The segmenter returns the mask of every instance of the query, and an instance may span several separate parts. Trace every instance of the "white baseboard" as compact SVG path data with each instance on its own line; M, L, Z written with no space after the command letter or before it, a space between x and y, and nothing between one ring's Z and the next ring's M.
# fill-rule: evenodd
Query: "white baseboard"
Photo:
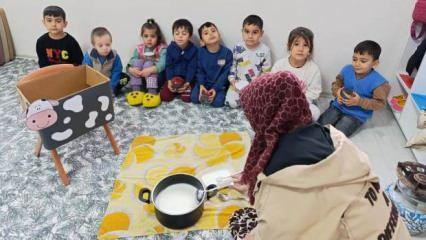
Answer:
M38 58L34 56L28 55L16 55L17 58L27 58L37 60Z

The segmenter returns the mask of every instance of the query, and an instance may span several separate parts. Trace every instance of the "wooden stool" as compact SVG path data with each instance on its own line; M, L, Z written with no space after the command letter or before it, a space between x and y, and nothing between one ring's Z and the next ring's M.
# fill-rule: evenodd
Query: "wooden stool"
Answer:
M69 185L70 181L68 176L65 171L63 165L62 165L60 157L57 152L56 149L51 149L50 152L52 156L57 170L60 178L62 182L65 186ZM109 123L104 123L103 127L109 140L116 155L119 155L120 151L114 137L108 124ZM35 155L39 158L40 154L42 146L42 141L40 137L39 137L35 147Z

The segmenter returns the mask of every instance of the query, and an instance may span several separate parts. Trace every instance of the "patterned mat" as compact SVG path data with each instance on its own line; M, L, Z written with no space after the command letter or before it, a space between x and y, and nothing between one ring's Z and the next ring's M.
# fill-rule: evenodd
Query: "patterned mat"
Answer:
M189 104L176 100L153 109L146 109L142 107L129 107L123 95L115 99L114 106L116 117L111 126L112 130L121 150L121 155L115 156L103 130L98 129L81 137L77 141L73 141L57 149L72 184L66 187L61 183L49 152L43 149L39 159L32 152L36 139L36 134L26 128L22 119L16 86L17 81L27 73L38 68L35 60L18 58L0 67L0 83L2 87L0 93L0 109L2 113L0 117L0 171L0 239L97 239L97 233L108 205L110 195L121 164L134 138L140 135L163 136L231 131L248 131L252 134L249 124L241 110L226 108L213 108L206 106ZM204 239L215 240L231 240L232 237L228 230L203 230L187 232L169 233L144 237L131 237L127 239L148 240L170 240L175 239L200 240Z
M185 173L193 175L200 179L207 174L215 171L228 170L232 172L239 172L242 168L250 147L250 138L247 132L225 132L223 133L207 133L199 135L191 134L158 138L144 135L136 137L131 144L130 148L121 165L119 174L114 184L107 210L99 228L98 235L99 239L112 239L120 237L139 236L176 232L176 230L165 228L156 219L153 205L143 203L137 198L141 188L153 189L158 181L166 176L178 173ZM248 202L241 200L222 201L214 197L205 202L203 216L195 225L183 231L214 229L224 229L228 227L228 219L235 210L248 206ZM223 188L220 192L228 194L231 198L242 197L237 191Z

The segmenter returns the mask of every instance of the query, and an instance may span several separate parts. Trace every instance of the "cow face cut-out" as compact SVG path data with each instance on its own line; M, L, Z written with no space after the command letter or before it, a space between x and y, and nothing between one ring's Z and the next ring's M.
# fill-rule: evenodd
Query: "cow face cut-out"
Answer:
M39 99L30 104L26 112L26 124L28 128L32 130L37 131L44 129L53 125L57 121L58 117L56 112L53 108L53 106L58 106L59 102L55 100L51 100Z

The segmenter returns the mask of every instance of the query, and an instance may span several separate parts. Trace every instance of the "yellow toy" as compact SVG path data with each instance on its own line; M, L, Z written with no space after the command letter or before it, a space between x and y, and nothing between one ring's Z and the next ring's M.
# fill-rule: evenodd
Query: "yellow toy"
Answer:
M129 93L128 93L126 97L126 99L129 105L133 106L140 105L143 103L144 99L144 92L138 91L133 91Z
M144 107L151 108L159 106L161 103L161 99L159 94L146 93L143 97L143 101L142 103Z

